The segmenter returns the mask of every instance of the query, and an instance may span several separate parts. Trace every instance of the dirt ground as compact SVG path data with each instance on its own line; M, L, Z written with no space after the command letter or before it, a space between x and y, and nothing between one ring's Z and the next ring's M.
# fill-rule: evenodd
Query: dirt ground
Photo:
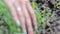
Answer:
M47 20L46 24L46 28L40 31L40 34L60 34L60 3L55 9L54 7L54 3L53 5L54 0L49 0L51 1L45 0L47 1L41 0L36 0L37 5L38 3L38 8L39 8L41 12L43 9L42 5L43 7L44 3L46 7L47 6L46 10L47 8L47 11L52 10L51 11L51 17ZM56 0L58 3L60 0ZM49 9L50 10L48 10L48 9Z
M43 9L42 5L43 6L44 4L47 8L46 9L48 12L50 10L51 11L51 15L49 19L46 21L46 25L45 29L40 30L40 34L60 34L60 3L55 9L54 6L54 0L49 0L51 1L45 0L47 1L43 0L36 0L37 5L40 11L44 10ZM3 15L0 11L0 34L8 34L9 32L9 28L3 17L4 13ZM56 0L58 3L60 0Z

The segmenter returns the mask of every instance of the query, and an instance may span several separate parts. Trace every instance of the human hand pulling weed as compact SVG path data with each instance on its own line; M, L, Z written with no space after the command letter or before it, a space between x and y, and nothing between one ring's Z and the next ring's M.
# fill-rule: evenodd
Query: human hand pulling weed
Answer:
M38 30L37 29L37 23L34 12L33 11L30 3L29 0L3 0L8 7L9 7L11 14L13 17L12 17L18 26L22 28L22 30L23 34L27 34L27 30L28 32L28 34L34 34L33 31L33 27L34 25L34 29ZM33 24L33 26L31 25Z

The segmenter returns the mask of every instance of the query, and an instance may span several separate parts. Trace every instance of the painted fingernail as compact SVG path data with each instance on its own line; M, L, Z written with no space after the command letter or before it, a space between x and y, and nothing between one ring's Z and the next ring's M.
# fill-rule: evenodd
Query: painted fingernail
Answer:
M21 23L18 19L16 22L17 26L19 26L20 28L21 24Z
M34 34L33 31L29 31L29 34Z
M27 34L27 31L25 30L23 30L23 34Z
M35 31L38 32L38 28L39 27L35 26Z

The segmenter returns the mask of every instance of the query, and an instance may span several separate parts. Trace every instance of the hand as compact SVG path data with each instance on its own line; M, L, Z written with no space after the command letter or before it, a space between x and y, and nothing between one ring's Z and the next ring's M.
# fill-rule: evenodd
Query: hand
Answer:
M33 10L32 9L31 5L29 1L30 0L4 0L5 3L9 8L11 12L11 16L12 15L14 20L19 27L21 26L23 34L27 34L27 30L28 30L28 34L34 34L33 31L33 27L34 25L34 29L37 30L37 23L35 15ZM33 25L33 26L32 27L32 25Z

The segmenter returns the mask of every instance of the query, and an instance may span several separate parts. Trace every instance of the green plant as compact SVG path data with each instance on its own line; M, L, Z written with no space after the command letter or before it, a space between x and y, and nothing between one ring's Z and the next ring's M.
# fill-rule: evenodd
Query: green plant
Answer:
M17 28L15 23L14 22L10 13L10 11L8 7L3 3L3 0L0 0L0 13L1 11L0 15L2 12L4 14L3 18L4 18L6 22L9 27L10 32L13 32L9 34L15 33L16 34L22 34L18 32L21 32L17 30L20 28Z
M60 2L55 1L54 6L55 9L59 4L60 6Z
M38 7L35 1L33 0L32 1L32 7L35 13L38 24L38 30L45 29L45 27L46 23L45 23L48 18L50 17L51 13L51 11L46 11L47 6L46 8L46 6L43 7L44 9L41 14L40 9L39 11ZM49 13L46 13L47 12Z

